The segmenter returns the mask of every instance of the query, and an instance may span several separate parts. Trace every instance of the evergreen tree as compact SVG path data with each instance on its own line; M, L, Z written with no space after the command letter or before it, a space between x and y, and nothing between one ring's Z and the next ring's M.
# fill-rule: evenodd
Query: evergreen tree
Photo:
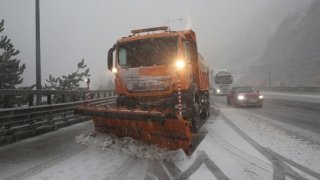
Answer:
M3 35L1 35L0 44L0 89L14 89L16 85L21 84L23 80L24 79L20 76L22 75L25 68L25 64L20 65L20 60L19 60L14 57L20 53L20 51L15 49L10 41L11 41L7 36ZM3 30L4 32L4 21L3 19L0 23L0 35Z
M84 59L83 59L77 64L77 68L76 71L72 73L67 75L63 75L62 77L54 77L50 74L48 79L46 80L47 84L45 84L45 89L58 90L78 90L83 88L80 88L80 83L82 80L83 82L85 77L89 77L89 68L85 68L88 66L84 64ZM54 96L53 101L53 102L57 103L64 102L68 102L72 100L80 100L81 96L67 96L61 95L63 96Z
M83 59L77 64L77 68L76 71L70 74L55 78L50 74L48 79L45 81L49 84L45 84L45 88L47 89L62 90L74 90L81 89L80 86L80 82L84 81L84 78L90 76L89 73L89 68L85 68L88 66L84 64L84 59Z

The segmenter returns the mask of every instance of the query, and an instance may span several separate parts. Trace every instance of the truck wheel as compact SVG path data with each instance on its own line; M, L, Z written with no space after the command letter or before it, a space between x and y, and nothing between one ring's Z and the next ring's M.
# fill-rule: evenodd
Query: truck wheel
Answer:
M211 106L210 99L210 95L208 91L206 98L207 96L207 118L210 117L210 110Z
M230 102L229 98L227 98L227 105L230 106L231 105Z
M207 94L206 96L206 92L202 92L200 93L199 94L199 102L198 106L199 104L200 119L202 120L207 118L208 116L209 108L208 104L210 103Z
M199 107L198 103L194 102L192 113L192 117L191 121L192 125L191 131L193 132L197 132L199 130L200 126L200 116Z
M120 96L119 95L116 99L116 103L118 107L120 107L124 106L124 101L125 101L124 97Z

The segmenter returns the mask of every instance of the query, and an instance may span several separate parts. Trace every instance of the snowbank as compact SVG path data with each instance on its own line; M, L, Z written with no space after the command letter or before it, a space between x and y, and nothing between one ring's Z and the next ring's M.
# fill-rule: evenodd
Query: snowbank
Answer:
M128 156L142 159L157 160L174 161L178 161L186 159L187 157L183 150L179 149L175 151L170 151L166 149L160 148L154 145L149 145L139 141L134 140L134 139L129 137L119 138L115 136L106 134L99 133L94 131L89 131L75 137L75 141L80 144L86 145L90 147L94 147L106 151L110 151L115 152L120 154L124 154Z

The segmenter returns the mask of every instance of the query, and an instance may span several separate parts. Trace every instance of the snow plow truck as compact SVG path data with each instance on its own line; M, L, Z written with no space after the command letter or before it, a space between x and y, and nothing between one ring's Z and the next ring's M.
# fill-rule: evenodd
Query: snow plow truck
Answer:
M192 138L209 115L210 111L209 82L209 69L205 64L202 57L198 52L195 32L191 30L177 31L170 31L167 26L133 30L131 35L119 39L113 47L108 52L108 69L115 74L115 88L117 95L116 104L106 105L96 105L84 104L75 109L75 112L85 115L91 115L95 126L96 131L106 133L113 134L119 137L129 137L172 150L181 148L188 153L192 147Z

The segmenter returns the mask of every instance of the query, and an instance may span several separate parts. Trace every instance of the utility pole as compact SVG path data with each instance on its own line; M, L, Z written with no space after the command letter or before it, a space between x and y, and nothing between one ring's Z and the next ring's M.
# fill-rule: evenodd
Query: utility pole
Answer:
M35 4L36 18L36 89L38 90L42 89L41 80L41 62L40 45L40 15L39 0L35 0ZM38 106L41 102L41 96L39 95L37 95L37 104Z

